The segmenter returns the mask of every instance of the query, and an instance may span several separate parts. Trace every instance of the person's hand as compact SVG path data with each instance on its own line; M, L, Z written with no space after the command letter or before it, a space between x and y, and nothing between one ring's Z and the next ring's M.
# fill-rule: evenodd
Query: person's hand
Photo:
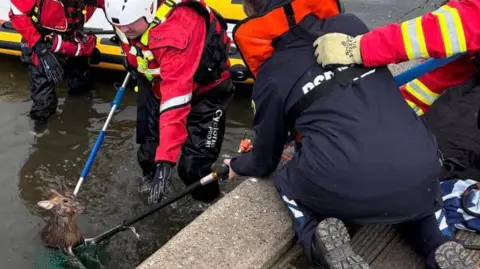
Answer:
M362 64L362 60L360 48L360 43L361 35L354 37L340 33L329 33L317 38L313 45L315 48L315 55L317 59L317 63L322 65L324 67L328 65L335 64L341 64L345 65L352 64Z
M81 55L84 56L91 56L94 51L96 47L96 36L92 34L86 34L82 40L83 42L81 51Z
M225 159L223 163L229 167L229 173L228 177L229 181L233 181L237 179L238 178L238 174L235 172L233 170L230 165L231 159Z
M46 75L48 81L53 83L57 83L64 77L64 72L63 68L56 57L51 51L51 44L47 42L41 40L34 45L33 49L37 55L38 59L39 65L41 65Z
M156 167L156 171L154 176L151 182L151 188L150 193L148 198L148 202L150 205L161 201L166 192L167 187L167 183L171 180L171 170L173 166L172 164L165 162L159 162Z

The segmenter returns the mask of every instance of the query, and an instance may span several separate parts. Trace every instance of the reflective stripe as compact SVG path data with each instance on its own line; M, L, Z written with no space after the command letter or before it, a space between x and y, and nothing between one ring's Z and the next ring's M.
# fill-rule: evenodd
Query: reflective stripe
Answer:
M416 79L406 84L406 91L408 92L423 103L429 106L433 104L433 103L440 95L436 93L433 92L424 85L420 80Z
M421 16L416 18L408 21L406 21L401 24L401 28L404 45L405 50L407 54L408 59L428 58L430 57L427 50L425 40L423 29L421 22Z
M133 46L131 46L129 52L131 54L135 56L137 55L137 49Z
M120 31L117 27L113 27L115 28L115 31L119 37L122 43L123 42L125 44L129 44L128 39L124 33Z
M466 42L462 23L459 15L456 9L445 5L431 13L438 17L439 22L441 30L443 42L445 47L446 57L449 57L455 54L467 51L466 50Z
M145 72L141 72L145 74L156 75L160 75L160 68L157 68L153 69L147 69L143 71Z
M59 51L61 47L62 41L62 36L60 35L56 35L57 37L57 44L54 51L55 53Z
M413 109L418 116L422 116L424 113L424 112L421 108L411 101L407 99L406 101L409 106Z
M175 97L168 100L162 104L160 106L160 113L164 112L164 111L173 107L182 106L187 104L191 101L192 97L192 93L191 93L184 95Z
M23 11L22 13L10 0L10 6L11 10L14 15L23 15Z
M75 54L75 56L79 56L81 49L81 47L79 43L77 43L77 50Z
M154 60L153 53L149 50L142 50L143 58L149 61L150 61Z

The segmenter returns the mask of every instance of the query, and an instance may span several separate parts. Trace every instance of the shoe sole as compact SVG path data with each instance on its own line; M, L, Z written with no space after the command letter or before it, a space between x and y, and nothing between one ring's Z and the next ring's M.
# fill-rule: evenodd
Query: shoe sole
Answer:
M461 244L454 242L448 242L443 244L436 250L435 255L435 259L440 269L474 269L479 268L474 265L473 260L469 257L465 249Z
M318 226L315 231L318 244L320 248L323 252L328 266L326 269L370 269L370 266L363 259L363 258L354 252L350 244L350 237L347 229L343 222L334 218L330 218L322 221Z

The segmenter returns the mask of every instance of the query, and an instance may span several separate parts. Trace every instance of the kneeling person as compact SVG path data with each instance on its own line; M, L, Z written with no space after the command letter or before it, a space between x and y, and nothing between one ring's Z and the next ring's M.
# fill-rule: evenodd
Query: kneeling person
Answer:
M275 185L283 201L292 214L296 236L305 253L314 264L323 268L369 268L368 264L355 254L349 244L349 237L343 221L355 224L402 224L419 253L426 258L431 268L473 268L471 261L463 259L463 247L440 232L434 214L442 205L438 178L441 167L435 140L421 120L405 102L387 67L369 69L355 65L339 66L329 71L316 63L311 44L321 32L342 32L353 36L369 31L366 25L354 15L342 15L337 0L246 0L244 8L247 14L254 16L238 24L234 30L234 41L256 79L253 91L255 114L253 125L256 135L251 152L227 161L231 168L230 175L231 180L238 175L264 177L273 172L279 162L288 132L294 133L299 137L294 158L276 174ZM446 253L452 249L457 259L446 260Z

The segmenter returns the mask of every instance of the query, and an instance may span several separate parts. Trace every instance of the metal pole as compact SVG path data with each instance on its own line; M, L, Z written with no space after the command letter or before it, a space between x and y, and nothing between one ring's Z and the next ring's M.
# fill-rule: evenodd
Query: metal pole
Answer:
M125 89L131 76L132 75L128 72L121 86L117 91L116 95L112 103L112 106L106 121L98 136L96 141L92 149L85 165L82 171L79 179L75 188L73 195L77 196L78 193L81 186L85 180L93 163L97 153L101 146L103 142L107 128L115 112L118 105L120 104L125 92Z

